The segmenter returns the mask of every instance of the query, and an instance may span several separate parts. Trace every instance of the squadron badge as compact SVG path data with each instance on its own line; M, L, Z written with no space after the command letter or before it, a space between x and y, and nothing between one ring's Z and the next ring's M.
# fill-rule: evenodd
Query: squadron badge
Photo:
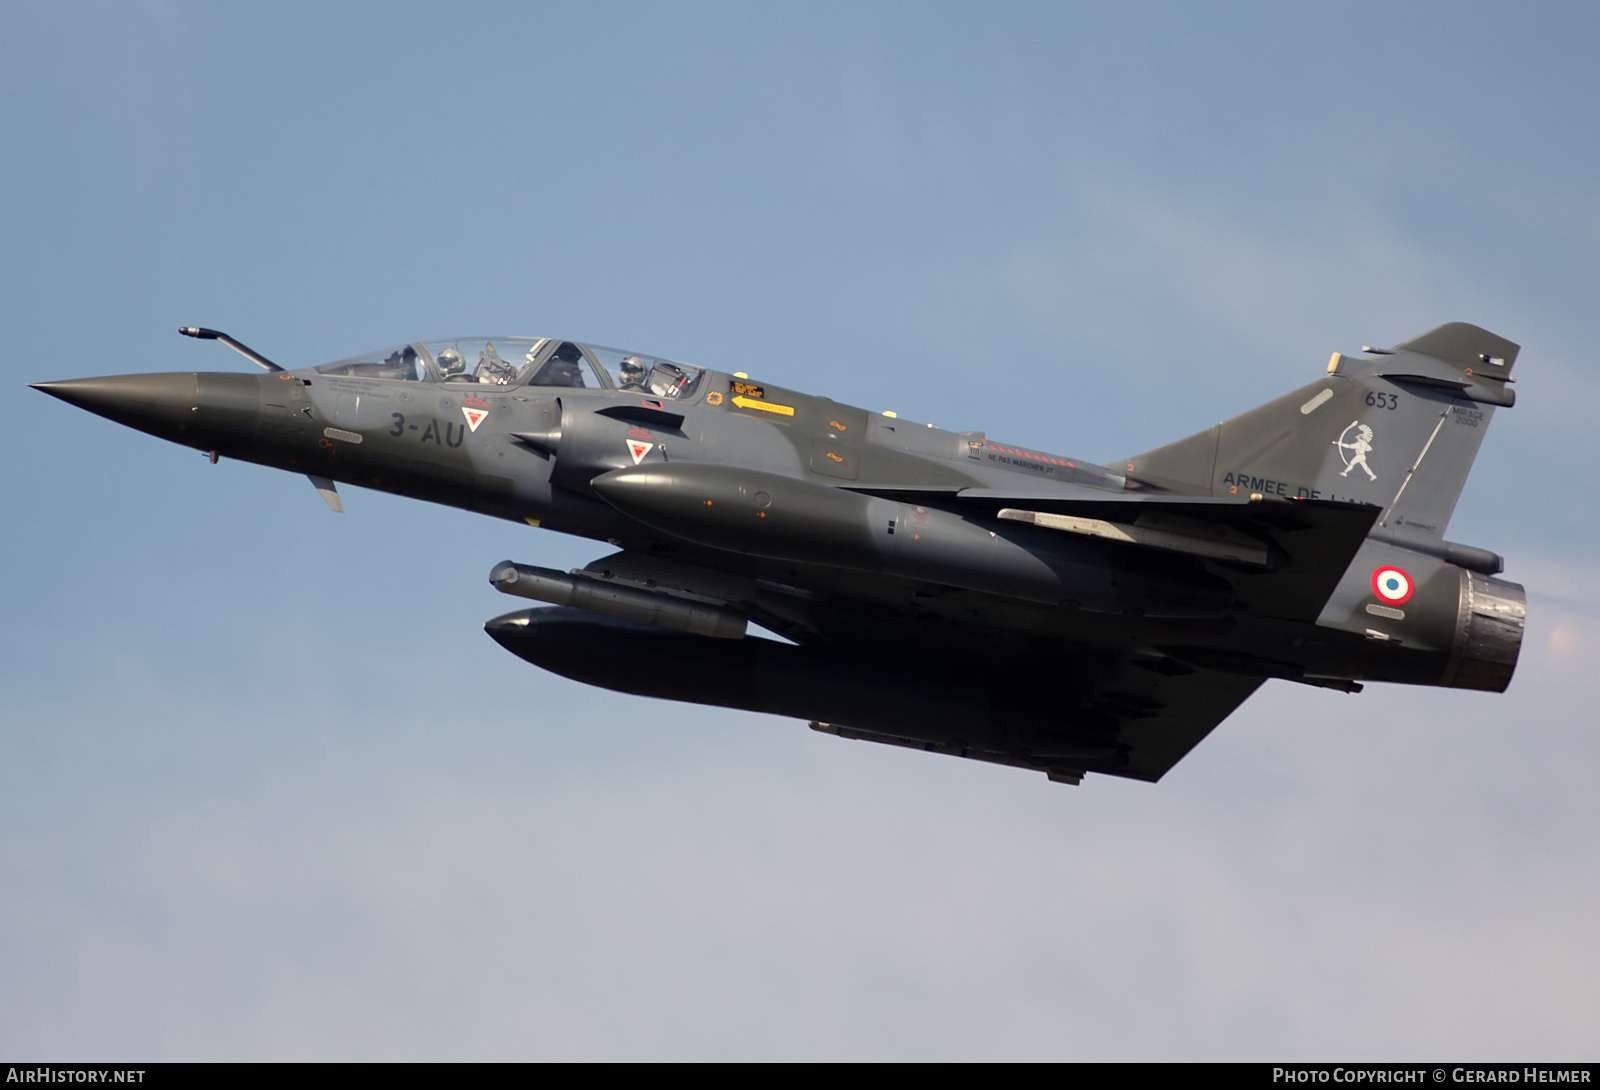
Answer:
M476 397L464 397L461 409L470 430L474 432L487 416L489 412L489 403Z
M1370 481L1376 481L1376 476L1367 463L1367 455L1373 448L1374 431L1371 427L1353 420L1334 443L1345 465L1340 477L1348 477L1352 469L1359 467L1368 477ZM1349 438L1353 429L1356 434L1353 440Z

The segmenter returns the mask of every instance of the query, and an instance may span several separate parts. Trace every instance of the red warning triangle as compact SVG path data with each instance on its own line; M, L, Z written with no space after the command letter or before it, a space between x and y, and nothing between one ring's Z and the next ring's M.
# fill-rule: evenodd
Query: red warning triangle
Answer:
M637 440L628 440L628 448L635 465L639 464L652 448L652 443Z
M475 432L477 428L488 415L488 410L463 406L462 411L465 417L470 430Z

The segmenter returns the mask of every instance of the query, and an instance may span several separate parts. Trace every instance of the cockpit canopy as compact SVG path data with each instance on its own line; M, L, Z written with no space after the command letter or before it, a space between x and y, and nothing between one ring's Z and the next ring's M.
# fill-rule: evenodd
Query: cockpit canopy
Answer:
M413 343L315 367L316 372L329 376L401 381L500 386L531 386L583 388L637 393L667 399L682 399L694 396L704 370L644 354L546 338L506 337L481 337Z

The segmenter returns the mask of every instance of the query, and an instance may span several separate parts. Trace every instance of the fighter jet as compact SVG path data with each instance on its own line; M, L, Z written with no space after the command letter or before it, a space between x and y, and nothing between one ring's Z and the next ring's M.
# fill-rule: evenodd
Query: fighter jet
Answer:
M1324 374L1285 396L1169 445L1103 464L857 408L742 373L721 373L658 357L553 338L483 337L413 343L315 367L286 370L226 334L191 326L182 333L231 345L267 372L162 373L40 383L34 388L125 425L207 453L304 474L336 511L340 484L377 489L608 543L614 551L570 573L505 560L488 573L498 591L548 604L491 619L486 632L512 654L566 677L628 694L793 717L830 734L1041 771L1056 782L1077 783L1090 772L1155 782L1269 678L1357 693L1368 680L1504 692L1515 668L1525 623L1525 589L1501 579L1502 557L1442 536L1496 407L1511 407L1517 345L1470 324L1451 323L1394 346L1333 355Z

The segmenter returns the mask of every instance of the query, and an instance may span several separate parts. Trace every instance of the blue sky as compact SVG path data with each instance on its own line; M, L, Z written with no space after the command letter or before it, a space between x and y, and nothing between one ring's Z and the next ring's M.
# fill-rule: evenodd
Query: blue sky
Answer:
M39 1058L854 1058L1591 1059L1600 1040L1596 699L1593 304L1600 278L1595 10L1588 6L899 4L238 5L22 2L0 7L0 300L10 344L0 417L9 448L0 588L0 1052ZM1271 683L1157 787L1093 778L1074 790L1023 773L826 738L793 722L640 700L577 686L508 657L479 628L508 607L485 578L498 559L577 566L605 548L354 489L333 517L303 479L173 448L37 395L24 383L102 373L249 368L226 349L177 337L177 325L220 327L292 367L426 337L517 331L629 346L1098 462L1166 443L1310 381L1333 352L1390 344L1450 320L1473 321L1522 344L1518 406L1497 416L1449 536L1505 553L1532 611L1519 674L1506 696L1372 686L1359 698Z

